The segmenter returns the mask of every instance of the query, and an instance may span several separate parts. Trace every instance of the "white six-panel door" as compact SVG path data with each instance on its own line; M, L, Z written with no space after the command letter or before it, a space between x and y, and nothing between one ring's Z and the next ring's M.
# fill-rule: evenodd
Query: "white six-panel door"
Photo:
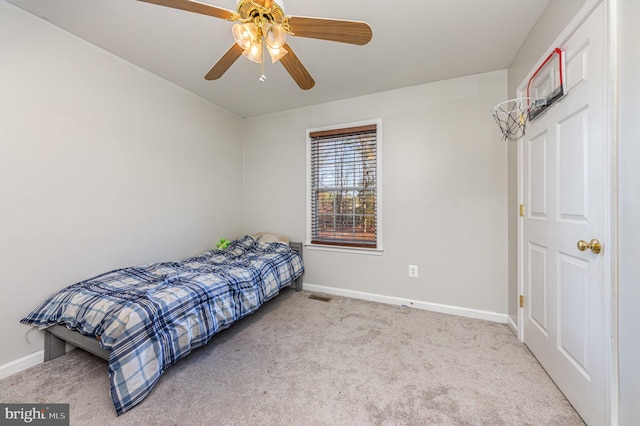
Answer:
M605 301L605 223L607 201L605 187L605 105L604 8L601 4L561 48L565 51L568 94L531 122L521 143L523 166L522 198L525 206L522 228L521 254L524 297L523 323L525 343L586 422L593 425L607 425ZM599 254L578 250L577 243L580 239L589 242L593 239L599 239L604 251Z

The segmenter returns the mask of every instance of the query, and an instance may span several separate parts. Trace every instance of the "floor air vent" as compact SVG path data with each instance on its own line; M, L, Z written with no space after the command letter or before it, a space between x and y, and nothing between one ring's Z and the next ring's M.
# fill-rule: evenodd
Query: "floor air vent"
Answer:
M311 294L313 295L308 296L309 299L316 300L324 302L328 302L331 301L331 298L326 296L315 295Z

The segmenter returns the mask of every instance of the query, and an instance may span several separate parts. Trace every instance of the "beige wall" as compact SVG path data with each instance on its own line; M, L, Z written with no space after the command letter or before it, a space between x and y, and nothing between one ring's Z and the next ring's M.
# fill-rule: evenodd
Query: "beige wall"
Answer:
M31 328L18 322L52 292L82 279L114 268L182 257L213 247L218 238L241 233L242 172L241 120L203 100L4 2L0 2L0 270L0 320L1 328L0 366L40 350L44 346L39 332L26 332Z
M306 273L303 281L307 284L506 314L507 310L506 145L489 113L490 107L506 97L506 70L417 86L244 120L245 168L245 232L267 230L288 234L293 240L305 239L305 138L307 129L378 118L382 118L383 255L379 256L305 250ZM419 278L408 278L408 264L419 265Z

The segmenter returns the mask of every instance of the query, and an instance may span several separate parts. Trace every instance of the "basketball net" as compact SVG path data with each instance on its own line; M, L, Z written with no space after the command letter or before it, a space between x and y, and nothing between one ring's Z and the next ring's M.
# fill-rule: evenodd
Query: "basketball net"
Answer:
M518 98L499 103L491 109L491 113L494 119L500 128L503 136L503 140L518 141L525 135L526 126L529 119L529 113L530 107L528 98Z

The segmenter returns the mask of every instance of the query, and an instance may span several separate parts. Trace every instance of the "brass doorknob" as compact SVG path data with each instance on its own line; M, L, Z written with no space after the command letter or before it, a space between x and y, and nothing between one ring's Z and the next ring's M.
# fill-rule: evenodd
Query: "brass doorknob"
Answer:
M581 251L585 251L589 249L595 254L599 254L601 252L602 248L601 243L596 239L592 239L591 241L587 243L586 241L582 240L578 241L577 244L577 248Z

